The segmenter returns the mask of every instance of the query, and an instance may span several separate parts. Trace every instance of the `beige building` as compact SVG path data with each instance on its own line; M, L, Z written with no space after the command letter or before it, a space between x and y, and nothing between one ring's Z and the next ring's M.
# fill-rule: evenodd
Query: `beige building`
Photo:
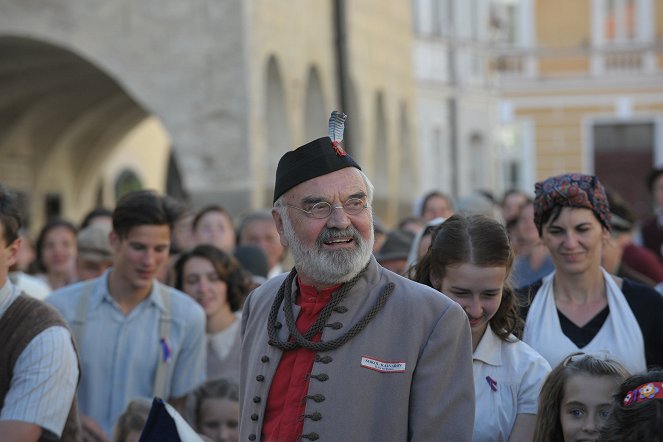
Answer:
M634 202L640 214L649 210L642 177L652 165L663 163L662 113L663 105L662 0L415 0L411 1L203 0L180 2L172 0L114 1L50 0L47 6L16 0L0 0L0 179L23 194L33 232L50 216L58 214L78 222L86 211L99 204L111 207L120 193L136 187L148 187L187 197L194 209L208 203L220 203L236 214L271 204L272 183L278 158L287 150L325 133L329 111L340 108L348 114L348 147L377 186L376 211L389 227L410 211L412 200L433 187L461 197L475 190L491 190L497 196L511 186L532 192L534 182L553 174L570 171L595 173Z
M349 142L347 146L376 184L376 211L390 223L407 210L407 202L419 192L411 64L410 4L399 0L368 0L319 2L307 0L201 0L186 2L172 0L116 1L51 0L47 5L17 0L0 0L0 179L23 195L33 232L50 216L60 215L78 222L86 211L99 204L111 207L120 193L136 187L153 188L179 196L187 194L193 209L208 203L221 203L237 215L250 208L269 206L277 160L284 152L314 137L325 136L329 111L342 108L348 115Z
M249 115L249 143L253 148L251 164L255 181L253 200L254 205L271 205L274 177L279 157L289 148L325 134L330 109L343 108L349 116L347 123L350 140L346 147L364 168L376 187L375 209L380 216L391 222L410 208L408 203L418 192L417 176L418 158L416 147L413 116L414 106L413 83L410 63L412 39L410 28L410 8L406 2L398 1L365 0L349 2L321 2L306 0L279 2L271 0L247 1L248 29L253 30L248 37L249 91L251 97ZM340 104L338 45L340 34L345 42L345 77L347 93L345 107ZM335 21L335 4L346 4L343 24Z
M652 165L663 165L663 53L661 46L663 31L663 0L561 0L553 2L542 0L494 0L502 6L502 13L494 18L510 38L496 49L493 67L498 75L501 94L499 138L503 154L506 185L518 187L532 191L534 181L565 172L580 172L597 174L604 183L626 197L641 216L649 211L645 177Z
M416 35L413 56L417 110L418 146L422 160L420 171L422 191L438 190L456 198L467 196L475 191L490 191L500 196L502 180L495 142L496 112L499 97L491 67L491 46L494 39L490 26L491 2L483 0L413 0L413 27Z
M637 212L642 215L650 209L643 179L650 167L663 164L663 74L663 0L412 0L415 41L413 57L417 109L418 147L422 159L420 173L423 190L434 188L461 198L475 190L489 190L498 198L506 189L517 188L533 194L535 182L552 175L567 172L596 173L603 181L633 202Z

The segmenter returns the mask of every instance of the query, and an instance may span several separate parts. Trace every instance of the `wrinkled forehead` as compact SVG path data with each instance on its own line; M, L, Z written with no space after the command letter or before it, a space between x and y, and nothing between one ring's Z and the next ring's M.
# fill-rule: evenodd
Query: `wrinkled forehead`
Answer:
M348 167L317 177L310 179L299 184L291 189L285 194L288 201L296 201L308 198L318 198L331 201L336 199L343 201L351 197L360 197L367 196L368 192L367 186L359 170L353 167Z

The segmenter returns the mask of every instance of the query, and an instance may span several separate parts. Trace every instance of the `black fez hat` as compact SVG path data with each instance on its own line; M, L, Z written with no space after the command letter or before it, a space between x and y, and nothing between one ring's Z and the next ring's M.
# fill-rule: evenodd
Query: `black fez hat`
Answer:
M361 170L360 166L347 154L339 144L343 137L344 122L347 116L335 110L330 117L329 126L329 136L316 139L283 155L279 161L277 169L273 202L290 189L303 182L347 167L354 167Z

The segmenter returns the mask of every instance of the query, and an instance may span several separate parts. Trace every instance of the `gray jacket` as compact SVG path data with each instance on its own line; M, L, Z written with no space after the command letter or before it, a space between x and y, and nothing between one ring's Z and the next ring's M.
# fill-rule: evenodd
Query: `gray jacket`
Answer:
M363 331L338 349L318 354L332 358L316 358L311 374L328 374L327 380L310 379L308 395L316 395L321 401L307 400L305 414L321 413L319 421L304 417L304 433L311 440L330 441L470 441L473 433L474 407L471 336L467 318L460 306L435 290L397 275L381 267L371 258L370 267L341 304L348 308L346 313L333 312L328 322L342 322L341 330L323 329L322 342L337 338L358 322L375 303L387 283L393 282L396 288L384 306ZM282 275L269 280L248 297L243 310L240 391L240 441L260 440L266 402L272 380L282 354L281 350L268 345L267 318L275 295L286 276ZM280 307L277 319L283 325L279 331L279 339L288 339L284 310ZM292 307L296 317L300 309L296 305ZM298 290L294 281L293 300ZM380 362L395 363L385 367Z

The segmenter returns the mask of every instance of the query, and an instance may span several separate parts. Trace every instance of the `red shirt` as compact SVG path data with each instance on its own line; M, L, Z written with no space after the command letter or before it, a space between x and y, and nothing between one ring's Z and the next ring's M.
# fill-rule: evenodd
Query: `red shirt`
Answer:
M631 242L624 250L622 257L622 262L632 269L648 277L654 281L655 284L663 281L663 264L655 253L645 247L636 245Z
M306 403L305 397L308 392L309 380L308 376L311 372L316 352L307 349L299 348L284 353L276 370L269 392L266 406L262 432L264 442L286 442L295 441L303 432L304 419L298 419L305 413ZM319 292L312 286L303 285L298 277L299 293L295 302L302 308L296 321L296 326L300 333L304 334L316 320L320 312L330 300L332 294L340 285L325 289ZM317 333L310 341L319 342L321 338L321 333Z

